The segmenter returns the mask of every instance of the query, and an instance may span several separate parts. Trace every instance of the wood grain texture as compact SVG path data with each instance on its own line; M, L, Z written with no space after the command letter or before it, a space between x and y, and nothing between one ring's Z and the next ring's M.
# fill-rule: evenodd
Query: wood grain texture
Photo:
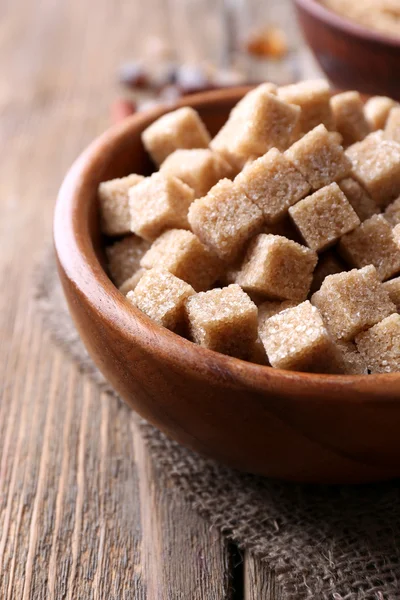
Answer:
M99 394L95 386L83 378L76 366L54 347L32 301L32 279L36 263L51 235L52 213L57 191L65 172L80 151L108 125L108 106L118 93L113 84L119 63L139 55L153 35L165 35L178 58L214 58L224 63L225 46L219 43L224 31L217 18L223 2L196 0L188 13L186 0L111 0L36 0L0 0L0 241L0 398L0 600L53 600L76 599L123 600L151 598L148 590L161 576L162 586L159 597L184 598L191 589L196 599L223 598L236 590L230 579L232 560L220 536L188 510L171 490L152 485L153 469L142 443L132 436L131 413L126 407ZM291 60L288 66L272 65L266 76L286 79L294 74L300 77L299 64ZM290 3L278 2L276 7L283 22L294 32ZM147 494L157 506L156 516L149 514ZM195 560L191 554L194 547L200 548ZM142 533L142 522L146 524L146 537ZM193 532L187 543L186 530Z
M268 566L265 562L261 561L248 553L245 553L244 564L244 588L245 592L244 596L244 600L285 600L276 582L274 574L268 570Z
M134 426L133 437L136 459L140 474L139 482L142 532L142 567L147 587L148 598L156 600L174 600L179 597L195 600L223 600L231 598L231 582L229 578L230 568L228 545L215 529L211 529L207 523L192 511L188 505L183 504L178 491L169 484L165 485L156 467L149 458L142 438Z
M139 23L143 17L149 32L165 31L162 1L149 0L143 13L141 2L97 0L83 3L79 0L62 3L50 0L3 2L1 6L0 55L0 142L3 156L0 165L0 278L2 285L0 296L0 594L2 600L76 599L139 600L149 598L147 577L143 571L142 521L139 484L141 466L135 462L130 410L125 406L101 394L52 343L32 300L32 282L35 264L51 237L52 212L56 194L65 171L82 148L108 125L108 106L116 92L112 85L119 62L133 55L141 40ZM198 587L197 598L223 598L227 577L225 548L217 533L207 536L206 526L192 516L193 529L202 540L201 551L207 557ZM168 574L171 597L180 598L188 587L181 577L174 578L174 566L167 555L156 555L151 568ZM170 518L168 490L157 499L165 517L162 528L178 523L181 510L188 520L188 508L182 508L177 497ZM189 574L193 560L185 539L171 533L182 574ZM146 537L146 555L151 556L152 532ZM157 539L165 532L157 529Z

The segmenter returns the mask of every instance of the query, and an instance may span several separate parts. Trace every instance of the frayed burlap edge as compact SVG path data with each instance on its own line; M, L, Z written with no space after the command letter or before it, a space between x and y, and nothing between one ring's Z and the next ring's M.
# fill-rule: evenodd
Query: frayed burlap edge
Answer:
M197 455L174 442L149 424L139 418L139 426L152 457L161 468L163 477L173 480L191 505L240 547L249 550L267 562L269 568L275 572L286 599L291 600L313 599L322 600L396 600L400 598L400 486L398 482L367 486L303 486L271 481L263 478L237 472ZM58 279L53 254L48 252L35 273L35 299L46 324L55 340L104 391L117 396L91 361L70 319Z

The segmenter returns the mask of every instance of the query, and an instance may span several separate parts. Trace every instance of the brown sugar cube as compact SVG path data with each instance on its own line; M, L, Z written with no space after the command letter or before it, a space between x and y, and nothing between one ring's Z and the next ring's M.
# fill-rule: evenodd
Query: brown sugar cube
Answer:
M218 182L208 193L205 197L195 200L190 207L188 218L192 229L202 242L212 250L223 260L227 262L233 262L239 255L248 239L260 231L263 221L263 217L259 208L238 190L234 183L226 178Z
M258 326L260 330L266 320L279 313L290 308L297 306L300 303L291 301L266 301L258 306Z
M180 327L184 320L184 306L186 299L195 293L193 289L190 285L176 277L168 271L161 269L152 269L144 273L137 285L133 291L128 292L127 297L129 301L157 323L171 330L175 330Z
M331 99L331 106L337 131L342 135L343 141L343 145L347 146L364 139L371 131L369 124L366 119L364 112L364 105L359 93L355 91L350 91L335 95Z
M374 201L356 180L351 177L349 177L340 181L338 184L358 216L361 222L380 212L379 208Z
M329 250L319 255L317 265L314 271L310 292L313 293L320 289L323 282L327 276L346 271L346 267L333 250Z
M384 129L390 110L398 104L393 99L382 96L375 96L366 101L364 109L366 117L372 130Z
M364 359L358 351L355 343L351 342L337 342L337 346L341 354L342 360L342 365L343 373L350 375L364 374L368 374L367 364Z
M342 236L346 233L352 230L360 224L360 220L344 194L336 183L332 183L302 200L289 209L289 214L308 246L315 251L321 251L332 245Z
M285 103L278 99L276 95L266 92L262 85L260 90L257 88L250 93L249 97L245 97L241 102L232 112L225 124L211 142L210 147L221 154L230 162L241 169L249 159L261 156L273 147L284 150L289 146L293 131L297 123L300 112L299 107Z
M282 236L302 244L302 238L294 224L290 218L288 213L284 218L277 222L271 225L264 225L262 228L261 233L264 233Z
M369 370L373 373L387 373L400 372L400 315L396 313L387 317L367 331L357 336L356 341L357 347L362 356L365 360Z
M381 280L385 280L395 275L400 272L400 249L395 241L392 228L383 215L375 215L364 222L352 232L342 237L339 246L339 250L342 256L353 266L359 268L371 264L375 266Z
M150 243L134 235L130 235L106 248L106 253L108 261L108 267L111 278L118 288L139 269L141 259L150 247Z
M385 127L385 137L400 143L400 106L392 108L389 114Z
M140 175L132 174L126 177L111 180L100 183L98 191L98 197L100 209L101 225L102 232L109 236L130 234L129 190L145 178Z
M391 280L387 281L382 284L384 289L387 291L391 300L396 306L398 312L400 312L400 276Z
M273 224L282 219L287 212L288 208L305 196L310 190L310 185L288 159L277 148L272 148L267 153L250 164L235 178L235 183L240 191L261 208L266 224Z
M241 270L242 265L245 257L247 253L247 249L250 244L248 244L245 252L241 254L240 258L231 265L228 265L224 270L222 274L218 279L219 287L223 287L237 282L237 277ZM265 296L258 293L246 289L246 292L254 303L258 306L265 302ZM249 242L252 243L252 240Z
M242 264L244 259L245 258L241 255L239 259L235 261L232 265L227 266L224 270L218 281L221 283L221 286L226 286L235 283Z
M366 190L375 201L379 207L386 207L392 200L400 195L400 144L393 141L385 139L383 131L378 131L368 135L363 141L352 145L346 151L347 158L351 159L353 175Z
M164 230L172 228L188 228L187 216L189 207L194 200L194 191L179 179L160 173L155 173L151 176L146 178L139 184L129 191L129 202L131 218L131 230L138 235L150 241L155 240Z
M119 291L124 295L126 296L129 291L133 291L135 289L141 278L146 271L147 270L142 268L137 271L129 278L119 287Z
M400 224L398 225L396 225L393 230L393 237L398 248L400 249Z
M222 157L211 150L202 148L203 149L189 149L177 150L170 154L162 164L159 171L169 176L177 177L194 190L194 199L203 196L222 178L226 177L230 178L234 172L230 164Z
M297 105L301 108L301 112L296 132L299 135L306 133L318 125L322 123L329 129L334 129L334 122L330 102L331 92L328 84L324 79L318 80L311 80L280 87L278 90L278 97L288 103Z
M216 281L223 269L222 263L216 255L200 242L196 235L189 231L174 229L166 232L156 239L141 261L141 266L148 269L155 268L161 268L169 271L179 278L188 283L197 291L202 291L208 289Z
M235 118L237 117L242 118L243 114L245 114L247 107L252 107L257 104L258 99L266 94L276 95L278 89L276 85L272 83L268 82L264 82L253 89L247 93L245 95L233 108L229 116Z
M261 340L264 345L271 366L282 369L324 373L342 373L341 357L335 344L328 332L318 311L308 300L293 308L290 308L273 316L265 321L259 333Z
M266 234L259 234L251 243L243 264L236 278L236 282L246 291L259 294L271 299L290 300L302 301L306 298L310 288L313 271L317 262L317 254L309 249L283 237Z
M400 223L400 197L399 197L390 204L388 205L389 206L385 209L384 216L389 223L393 226L395 226Z
M245 118L251 118L251 112L253 108L260 105L260 100L266 95L276 95L278 87L272 83L266 82L259 85L247 93L245 95L233 108L230 113L228 121L232 122L235 121L240 123L244 122ZM252 161L255 157L251 155L247 160Z
M335 181L338 181L344 178L350 173L351 167L351 162L345 155L342 147L337 141L336 134L328 132L324 125L319 125L309 132L303 137L292 145L285 153L287 157L301 173L310 184L314 190L321 188Z
M191 336L194 342L209 349L233 356L238 358L247 359L251 356L258 336L257 323L257 307L243 290L236 284L220 289L214 289L207 292L202 292L190 297L186 303L186 312Z
M370 265L359 270L355 269L348 272L336 274L326 277L319 291L312 296L311 301L320 311L328 329L335 338L344 341L350 341L360 332L372 326L396 310L390 299L388 292L384 289L374 266Z
M161 117L149 126L142 134L142 142L154 161L158 166L173 152L178 149L207 148L211 138L204 124L195 110L190 107L183 107Z

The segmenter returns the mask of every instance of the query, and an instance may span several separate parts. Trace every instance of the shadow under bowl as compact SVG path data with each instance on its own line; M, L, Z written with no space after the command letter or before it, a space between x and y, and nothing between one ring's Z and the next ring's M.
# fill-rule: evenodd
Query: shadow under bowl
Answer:
M141 131L168 109L158 108L146 113L135 115L109 130L91 144L76 161L67 175L60 191L55 211L54 236L60 276L71 314L86 348L100 370L129 405L141 415L174 439L194 450L242 470L288 480L316 482L362 482L385 479L400 475L400 374L361 376L330 376L283 371L249 363L202 348L157 325L141 312L130 305L109 279L104 268L103 241L100 233L97 202L97 187L101 181L135 172L149 174L152 168L141 142ZM213 135L224 123L230 110L247 90L242 88L201 94L187 98L175 107L188 103L197 110Z
M312 50L320 66L334 86L339 89L354 89L366 94L379 95L385 95L400 100L400 79L398 75L400 68L400 39L367 28L349 20L328 9L316 0L294 0L299 22L307 42Z

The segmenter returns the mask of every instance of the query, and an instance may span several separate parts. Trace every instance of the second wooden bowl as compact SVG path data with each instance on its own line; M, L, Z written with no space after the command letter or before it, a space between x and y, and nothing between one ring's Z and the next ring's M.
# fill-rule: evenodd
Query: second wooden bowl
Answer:
M326 8L317 0L294 0L300 24L306 39L323 71L337 89L356 89L367 94L386 95L400 100L400 80L398 76L400 69L400 40L366 28L348 20ZM349 0L355 2L359 0Z
M162 108L133 116L95 140L73 165L61 188L55 212L54 236L61 280L73 319L91 356L101 371L130 406L168 435L192 449L243 470L289 480L317 482L364 482L400 476L400 374L365 376L330 376L288 372L255 365L204 349L158 326L138 310L132 307L110 281L104 268L102 241L99 228L97 190L99 182L133 172L149 174L151 166L141 143L140 133L166 110ZM243 96L245 89L199 94L183 101L196 109L212 133L216 132L226 119L231 108Z

